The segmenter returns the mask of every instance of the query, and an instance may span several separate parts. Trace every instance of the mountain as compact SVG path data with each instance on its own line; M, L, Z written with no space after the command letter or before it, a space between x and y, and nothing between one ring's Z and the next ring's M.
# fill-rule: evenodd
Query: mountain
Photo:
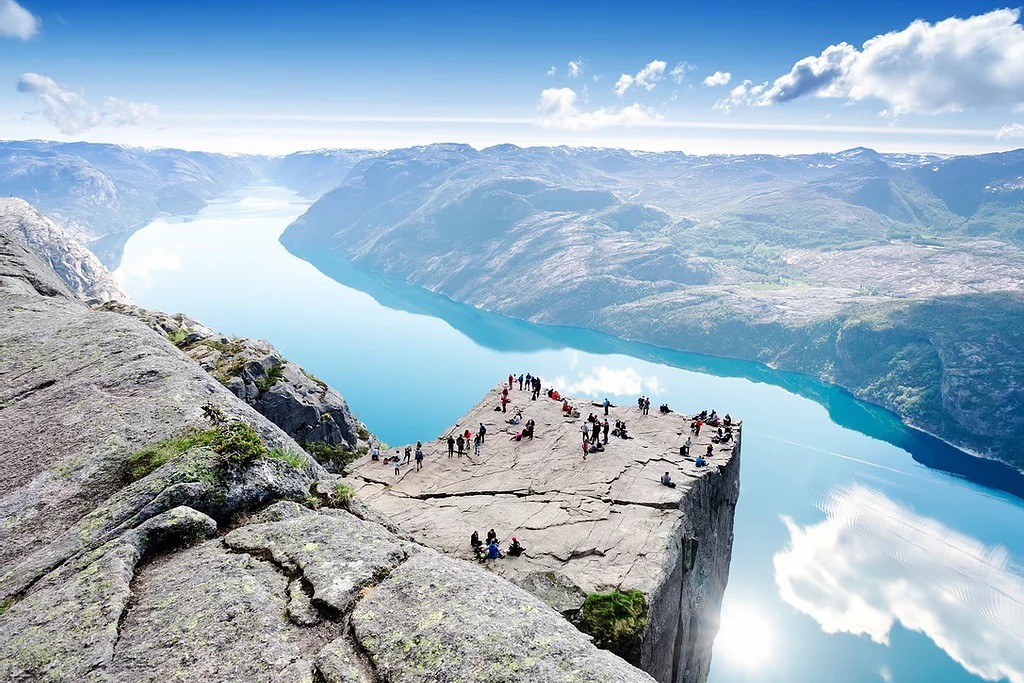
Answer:
M1024 226L1024 151L964 157L886 154L858 148L835 154L708 156L601 149L494 147L482 150L447 144L397 150L362 160L283 234L282 243L311 262L338 257L480 307L532 321L582 326L673 348L759 360L777 367L820 375L896 412L908 422L972 451L1024 466L1017 443L1024 434Z
M119 263L122 246L132 233L159 215L185 213L199 209L209 200L224 193L254 183L262 174L267 158L224 155L168 149L148 150L105 144L34 141L0 141L0 194L22 197L95 253L106 266L113 268Z
M64 283L74 292L90 302L97 303L112 301L131 304L131 298L100 262L95 255L83 246L66 231L38 212L27 202L19 198L0 199L0 233L23 243L48 263Z
M369 150L315 150L317 151L299 152L272 159L264 172L274 181L291 188L307 197L317 198L337 185L359 161L377 154Z

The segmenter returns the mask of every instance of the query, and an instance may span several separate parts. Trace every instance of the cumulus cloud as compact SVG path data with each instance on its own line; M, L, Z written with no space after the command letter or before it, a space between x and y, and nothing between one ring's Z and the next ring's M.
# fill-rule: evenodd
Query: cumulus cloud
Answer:
M703 79L703 85L707 87L725 86L731 81L732 75L730 72L717 71Z
M64 134L76 134L100 125L124 126L129 125L139 125L152 121L158 117L160 111L156 105L145 103L135 103L116 98L107 98L98 106L90 102L80 93L64 89L51 78L37 73L25 73L17 79L16 87L19 92L33 96L41 106L40 114L50 121Z
M26 41L37 35L40 25L39 19L14 0L0 0L0 37L15 38Z
M567 67L569 78L575 78L582 75L585 63L581 58L577 60L569 61Z
M1024 28L1018 22L1020 9L1000 9L963 19L954 17L934 23L916 20L904 29L877 36L865 42L860 49L846 43L831 45L817 55L798 60L789 72L771 82L749 88L739 98L734 91L718 108L723 109L740 104L751 106L769 106L808 96L848 99L852 101L875 100L885 103L887 115L896 116L911 112L935 114L976 108L1024 105Z
M615 93L621 97L631 87L642 87L649 91L653 89L659 81L663 79L667 65L666 61L658 60L654 60L650 62L634 75L622 74L616 82L614 86Z
M544 127L574 129L591 129L608 126L631 126L650 122L662 118L657 113L636 103L628 106L616 109L601 108L589 111L581 110L577 104L578 95L572 88L549 88L542 91L537 111L538 122Z
M996 136L997 140L1004 140L1024 137L1024 125L1015 123L1013 124L1005 125L1000 128Z
M826 520L803 527L784 517L791 537L789 547L774 557L775 579L784 602L815 619L826 633L864 634L879 644L887 644L894 624L924 634L966 670L989 681L1007 679L1013 683L1024 683L1024 578L1019 575L1004 548L985 545L893 501L878 491L856 485L834 491L825 503Z

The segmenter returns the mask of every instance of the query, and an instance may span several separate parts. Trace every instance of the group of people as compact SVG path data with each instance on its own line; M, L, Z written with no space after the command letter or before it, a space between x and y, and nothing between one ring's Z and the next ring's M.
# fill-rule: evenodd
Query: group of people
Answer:
M399 476L402 464L408 464L414 458L417 471L421 469L424 458L423 446L421 441L416 441L415 452L412 446L407 445L404 450L404 460L402 449L396 449L394 456L386 456L382 459L380 456L379 442L373 441L371 447L370 453L372 461L379 461L383 464L393 463L395 476Z
M488 559L495 560L505 556L500 549L497 534L493 528L487 533L486 542L481 540L477 531L473 531L470 539L471 547L477 560L483 562ZM525 548L516 537L513 536L507 551L508 556L517 557L521 555L525 552Z
M457 435L449 434L447 440L448 458L454 457L456 453L459 457L463 457L469 446L472 442L474 455L480 455L485 439L487 431L486 426L481 422L475 435L468 429Z
M509 374L508 379L508 390L513 389L515 383L518 382L519 390L529 390L532 394L532 400L537 400L541 392L542 384L540 377L536 376L531 373L521 374L516 378L514 374Z

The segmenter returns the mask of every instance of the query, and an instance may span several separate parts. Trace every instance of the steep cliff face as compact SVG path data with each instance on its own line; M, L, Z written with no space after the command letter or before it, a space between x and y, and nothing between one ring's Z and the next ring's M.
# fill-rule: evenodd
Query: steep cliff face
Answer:
M692 454L685 457L679 452L689 433L690 420L679 413L640 415L637 408L611 407L609 419L626 421L629 440L610 434L603 451L581 458L582 428L593 429L586 414L604 412L587 401L568 399L583 416L564 417L561 402L514 388L506 413L496 409L501 397L495 389L439 439L425 442L422 468L402 462L397 476L392 465L366 457L354 463L351 478L356 497L391 519L416 540L452 556L473 559L469 534L495 529L503 549L514 536L527 548L525 554L492 562L493 571L534 593L613 651L665 683L699 682L706 679L731 557L734 509L739 496L739 428L732 443L713 443L710 429L693 438ZM464 454L448 458L447 436L478 432L482 423L487 435L479 453L468 443ZM534 439L515 440L527 419L536 424ZM709 467L697 469L693 458L710 448ZM667 470L677 487L664 487L659 480ZM521 422L512 426L505 419L521 411Z
M0 680L16 682L217 681L363 683L466 680L482 675L497 682L564 681L651 683L650 677L595 645L539 600L495 575L417 545L379 524L342 509L351 493L342 480L326 472L284 432L227 389L162 335L130 316L89 309L25 245L0 237L0 455ZM494 599L485 611L477 607L481 594ZM369 519L373 516L352 502L347 507Z
M0 232L16 240L21 241L51 266L54 271L69 288L87 301L99 303L112 301L131 304L131 299L93 253L79 243L66 231L38 212L27 202L18 198L0 198Z

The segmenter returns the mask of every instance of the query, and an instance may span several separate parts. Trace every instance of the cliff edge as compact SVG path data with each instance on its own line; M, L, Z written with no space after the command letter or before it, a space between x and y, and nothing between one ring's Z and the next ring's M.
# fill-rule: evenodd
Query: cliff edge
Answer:
M567 399L579 414L566 416L559 401L542 392L537 399L517 386L510 390L506 413L499 410L502 386L497 387L445 434L424 444L422 470L400 461L400 475L391 464L365 457L355 463L349 480L357 498L383 513L420 542L446 554L472 561L470 534L495 529L503 551L514 535L526 548L525 554L486 563L495 573L529 590L596 637L599 642L664 682L705 681L731 558L734 511L739 492L740 427L733 424L734 440L712 444L713 428L691 435L691 416L675 412L642 414L638 407L611 406L608 417L611 426L625 421L628 439L610 433L604 451L582 456L583 429L592 430L589 413L604 421L603 408L587 400ZM476 435L482 423L487 434L478 454L471 442L463 455L448 456L447 436ZM528 419L535 422L534 439L515 439ZM696 467L695 456L708 454L708 467ZM679 451L689 435L693 443L687 456ZM661 478L667 471L676 487L662 486ZM507 423L517 412L522 414L519 424Z

